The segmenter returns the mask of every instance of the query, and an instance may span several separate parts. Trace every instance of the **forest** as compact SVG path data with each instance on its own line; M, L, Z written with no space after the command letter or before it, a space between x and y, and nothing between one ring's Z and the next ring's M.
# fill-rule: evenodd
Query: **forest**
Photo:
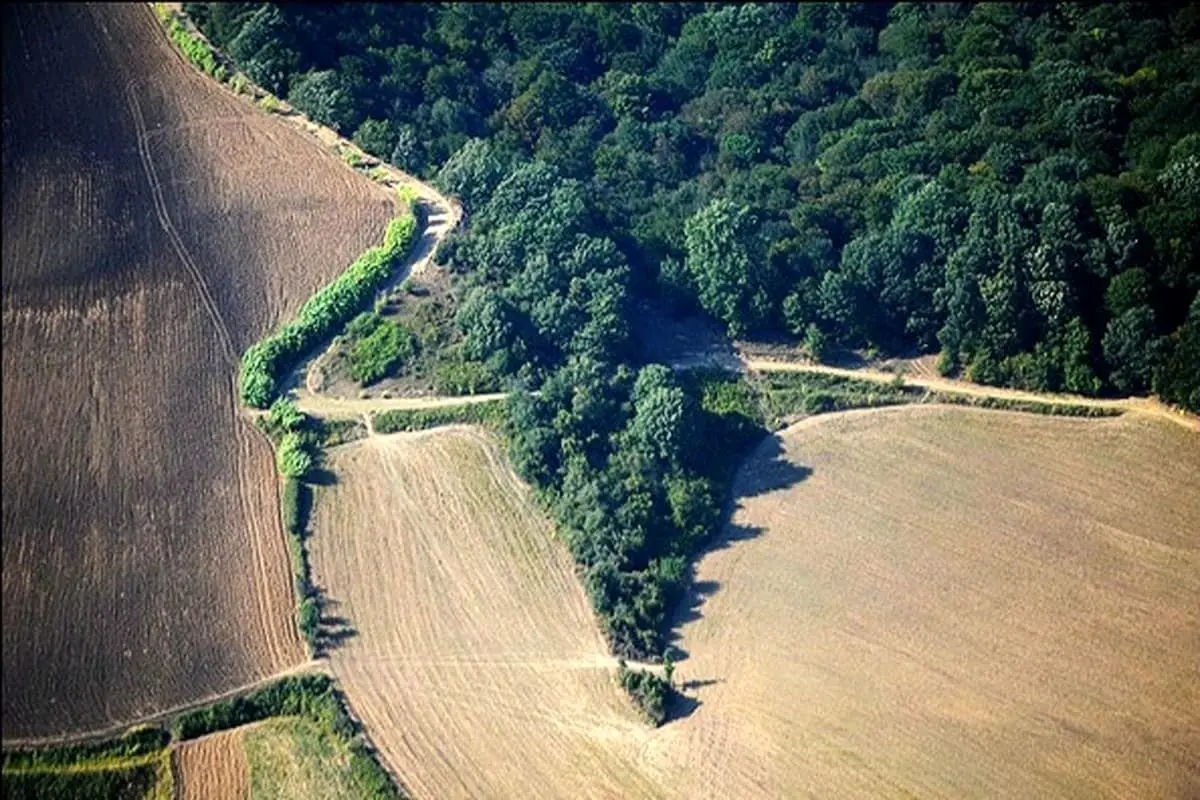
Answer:
M704 312L742 339L791 337L818 358L852 349L874 355L940 354L939 369L977 382L1093 395L1155 393L1169 402L1200 411L1200 6L1135 4L345 4L187 3L185 8L209 38L255 81L374 154L462 199L465 226L447 238L438 257L463 287L455 318L465 357L514 392L505 411L513 465L548 501L616 652L632 657L658 657L666 645L667 615L687 583L687 562L718 523L733 464L762 430L735 383L645 364L631 321L643 300L676 313Z
M882 354L941 352L943 368L981 382L1092 394L1156 392L1171 402L1200 409L1200 271L1196 266L1200 208L1200 10L1191 5L1107 4L737 4L552 4L357 5L186 4L205 32L257 81L381 158L439 183L475 213L504 179L531 161L587 201L588 232L612 241L586 293L625 291L712 314L738 336L789 333L815 344L867 348ZM554 352L560 340L521 329L502 361ZM522 281L514 280L493 300L522 309ZM554 263L557 280L591 265ZM474 260L497 260L486 245Z

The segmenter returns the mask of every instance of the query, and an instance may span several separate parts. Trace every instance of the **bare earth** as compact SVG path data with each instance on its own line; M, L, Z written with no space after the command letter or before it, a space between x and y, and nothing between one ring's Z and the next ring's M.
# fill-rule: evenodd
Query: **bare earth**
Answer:
M766 442L738 479L739 506L725 540L698 564L699 618L684 626L679 644L690 655L676 673L683 680L716 681L695 692L701 704L690 717L664 730L664 749L685 759L685 797L1197 797L1200 784L1200 440L1178 427L1146 419L1075 420L940 407L907 407L813 418Z
M639 751L653 734L635 715L615 681L615 661L609 657L569 558L496 447L478 431L459 427L409 434L373 437L331 450L331 466L339 483L319 493L310 543L315 579L336 603L329 613L347 620L356 633L331 652L329 662L386 763L416 797L626 797L653 794L656 786L641 773Z
M387 191L348 170L315 142L223 91L179 59L145 5L42 5L4 8L3 217L3 736L5 745L86 733L133 721L262 679L302 662L270 448L237 410L234 380L239 353L378 239L395 206Z
M184 743L173 749L172 756L172 768L175 774L176 800L243 800L250 797L249 775L243 742L247 726L217 733Z

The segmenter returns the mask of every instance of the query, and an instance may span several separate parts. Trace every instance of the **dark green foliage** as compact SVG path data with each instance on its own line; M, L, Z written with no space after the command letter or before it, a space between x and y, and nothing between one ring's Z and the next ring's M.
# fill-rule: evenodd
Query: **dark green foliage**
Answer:
M498 427L503 424L504 414L504 400L495 400L475 403L424 409L408 410L395 410L377 413L372 416L372 424L377 433L388 433L418 430L452 424L477 424L492 427Z
M3 772L0 776L3 800L146 800L155 788L161 769L168 768L158 763L150 763L143 766L70 772Z
M283 516L285 529L293 535L302 538L307 529L308 516L311 510L312 496L312 490L308 485L294 478L284 480L282 499Z
M640 711L649 722L656 727L662 725L666 720L666 710L667 704L673 693L669 680L647 670L630 670L622 660L619 666L619 679L622 685Z
M124 759L152 754L165 748L169 742L169 736L163 729L155 727L141 727L132 730L117 738L91 743L24 750L6 750L3 755L3 770L36 769L62 767L83 762L110 759Z
M172 738L176 741L183 741L275 716L305 716L318 722L340 736L350 738L357 728L346 712L339 694L328 676L323 674L307 674L285 677L266 686L244 695L180 714L171 723Z
M401 370L417 356L420 344L412 331L402 324L381 318L376 314L369 314L363 324L356 327L350 353L350 375L357 381L366 386Z
M280 380L313 348L330 337L369 302L378 288L389 278L396 263L406 255L415 237L417 224L415 216L411 209L406 214L390 222L381 247L371 248L335 280L321 289L302 306L295 320L286 324L273 335L253 344L243 356L239 381L242 401L253 408L265 408L276 396Z
M1144 304L1153 312L1155 337L1178 332L1199 289L1200 65L1187 9L1152 5L1088 6L1067 14L1052 6L834 6L494 7L412 6L399 16L381 10L237 9L197 3L201 24L247 68L272 77L318 117L352 131L369 152L432 176L464 201L472 216L470 232L446 247L452 261L488 287L461 320L472 358L498 372L541 378L575 352L615 360L625 355L625 295L661 295L677 308L702 307L738 334L777 331L882 351L946 352L946 366L982 380L1046 389L1142 391L1171 354L1165 345L1137 353L1130 336L1146 326L1124 315ZM592 282L565 256L578 234L613 242L619 257L604 256Z

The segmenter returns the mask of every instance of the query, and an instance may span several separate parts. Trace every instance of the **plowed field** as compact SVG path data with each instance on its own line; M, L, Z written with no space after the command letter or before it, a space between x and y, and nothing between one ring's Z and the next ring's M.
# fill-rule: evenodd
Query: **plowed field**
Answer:
M329 612L353 632L332 653L332 666L385 759L416 797L1070 797L1195 797L1200 789L1200 601L1200 439L1180 426L1147 418L1084 420L929 406L815 417L766 442L738 476L738 511L722 539L698 564L696 595L677 644L687 655L675 672L688 698L668 725L653 732L634 720L614 684L595 626L564 550L488 441L461 429L370 438L332 451L338 482L318 497L313 554L318 579L337 603Z
M365 439L331 451L331 466L339 482L318 494L311 550L316 579L335 603L328 614L346 620L354 632L331 651L331 666L387 764L417 797L610 797L647 795L654 787L642 773L639 751L653 733L636 718L615 681L615 664L607 654L565 549L552 538L552 529L492 443L471 429L454 428Z
M177 800L247 800L250 796L250 782L243 741L247 728L236 728L186 742L174 749L172 754L176 796Z
M684 759L682 794L689 797L1197 797L1200 785L1200 437L1168 422L1129 418L1089 421L933 407L911 407L814 418L767 442L738 478L739 506L724 543L700 561L696 581L708 596L679 643L690 655L676 671L681 680L715 681L696 690L700 706L680 724L674 752Z
M234 379L239 352L378 239L391 211L391 199L303 137L217 87L177 57L146 5L5 5L3 15L3 722L4 742L96 731L238 687L301 661L270 447L237 412Z

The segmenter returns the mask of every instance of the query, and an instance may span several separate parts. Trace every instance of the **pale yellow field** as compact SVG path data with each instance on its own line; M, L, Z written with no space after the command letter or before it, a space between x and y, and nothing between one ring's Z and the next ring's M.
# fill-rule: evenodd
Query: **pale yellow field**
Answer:
M1200 791L1200 439L1178 426L1142 419L1077 420L941 407L911 407L817 417L766 443L738 477L738 508L724 539L697 566L697 605L678 642L688 655L675 672L695 708L656 732L642 727L625 703L567 556L491 443L464 429L370 438L331 453L339 483L318 497L312 550L317 579L339 604L331 611L357 630L330 655L333 668L386 760L416 797L1195 797Z
M697 581L716 590L698 609L701 617L684 628L680 644L690 655L677 672L683 679L719 681L697 690L700 707L677 727L672 747L688 764L687 796L740 797L1197 797L1200 785L1200 438L1170 423L1120 419L1089 421L938 407L911 407L815 418L768 442L738 478L741 496L730 534L744 538L709 554L699 563ZM812 470L798 484L787 463Z
M330 614L345 618L356 632L330 652L331 666L387 764L416 797L569 797L646 795L654 787L638 774L639 751L652 735L627 704L615 680L615 671L566 553L492 442L469 428L368 438L330 452L338 484L319 493L310 545L316 581L336 603Z

